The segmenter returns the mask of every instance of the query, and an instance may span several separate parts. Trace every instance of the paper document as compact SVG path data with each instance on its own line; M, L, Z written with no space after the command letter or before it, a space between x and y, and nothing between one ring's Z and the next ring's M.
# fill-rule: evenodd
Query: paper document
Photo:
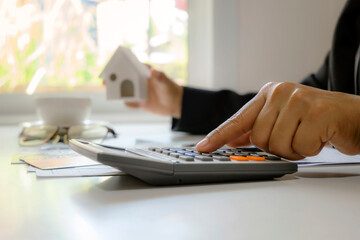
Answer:
M349 156L341 153L335 149L329 147L325 147L321 152L321 153L316 156L310 157L308 157L302 160L296 161L299 167L307 166L324 165L346 164L356 164L360 163L360 155Z
M35 173L39 177L72 177L105 176L109 176L122 175L123 173L117 169L104 165L80 155L72 150L67 145L60 143L55 144L46 144L35 148L21 148L22 151L18 154L14 155L11 164L32 164L27 169L27 173Z
M79 167L74 168L58 169L49 170L35 169L31 168L32 172L34 169L37 177L80 177L101 176L112 176L125 175L124 173L117 169L104 165L97 165L99 166Z

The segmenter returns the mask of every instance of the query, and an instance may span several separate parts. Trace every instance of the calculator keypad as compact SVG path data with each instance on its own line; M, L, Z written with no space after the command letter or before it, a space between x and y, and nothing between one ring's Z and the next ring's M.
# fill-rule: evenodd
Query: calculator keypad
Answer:
M151 147L147 149L152 152L160 153L161 155L165 155L174 159L187 162L201 161L202 162L214 162L218 161L225 162L231 161L238 162L246 162L251 161L255 162L274 161L278 161L282 159L280 157L263 152L261 149L254 147L230 148L222 148L210 153L200 153L196 151L195 147L177 148L161 148Z

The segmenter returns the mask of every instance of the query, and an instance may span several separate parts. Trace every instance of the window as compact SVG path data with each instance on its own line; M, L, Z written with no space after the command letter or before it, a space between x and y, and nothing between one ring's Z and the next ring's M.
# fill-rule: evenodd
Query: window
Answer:
M100 92L105 90L98 76L107 61L118 45L128 46L141 61L149 63L166 72L178 82L184 84L187 77L187 22L188 18L186 0L55 0L22 0L14 1L0 0L0 93L23 93L30 94L60 92Z
M213 0L56 0L22 0L14 1L0 0L0 123L11 123L36 119L33 95L87 96L92 98L92 112L102 118L105 113L108 121L123 121L145 119L124 114L129 112L120 101L106 101L103 87L98 77L105 63L118 43L130 47L141 60L147 62L164 71L179 83L206 88L219 88L223 86L237 88L237 53L238 31L237 33L238 0L217 1ZM44 30L47 25L46 30L55 35L45 49L41 47L44 39ZM55 46L62 46L57 59L54 53ZM33 92L32 96L25 93L28 88ZM65 41L66 47L60 44L61 40ZM141 36L142 41L136 40L137 36ZM53 28L45 23L52 22ZM64 40L67 33L71 36ZM82 46L75 51L75 46ZM109 21L113 17L117 21ZM31 55L37 49L37 54ZM34 83L30 88L30 82ZM131 29L129 24L135 28ZM78 17L77 12L81 13Z

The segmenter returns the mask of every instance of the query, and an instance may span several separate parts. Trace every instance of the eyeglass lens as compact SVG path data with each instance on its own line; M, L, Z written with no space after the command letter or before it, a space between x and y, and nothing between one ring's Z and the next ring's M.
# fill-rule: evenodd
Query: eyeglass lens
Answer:
M104 126L98 125L78 125L76 126L71 126L68 131L68 138L71 139L75 138L86 139L90 140L93 139L101 139L105 138L108 132L108 128Z
M20 136L19 140L19 144L23 146L33 146L43 144L50 140L55 134L56 133L58 128L57 126L47 125L41 125L37 126L33 126L25 128L24 129Z

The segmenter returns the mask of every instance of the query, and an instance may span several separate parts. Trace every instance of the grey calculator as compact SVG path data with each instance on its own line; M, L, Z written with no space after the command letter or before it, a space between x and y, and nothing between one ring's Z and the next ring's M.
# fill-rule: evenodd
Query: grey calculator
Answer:
M236 148L228 148L224 147L212 153L198 153L194 147L151 147L146 149L140 148L115 148L80 140L72 139L69 144L73 150L83 155L101 163L111 166L120 170L127 174L135 177L153 185L165 185L188 184L243 181L271 179L280 177L286 174L290 174L297 171L297 164L264 152L256 147Z

